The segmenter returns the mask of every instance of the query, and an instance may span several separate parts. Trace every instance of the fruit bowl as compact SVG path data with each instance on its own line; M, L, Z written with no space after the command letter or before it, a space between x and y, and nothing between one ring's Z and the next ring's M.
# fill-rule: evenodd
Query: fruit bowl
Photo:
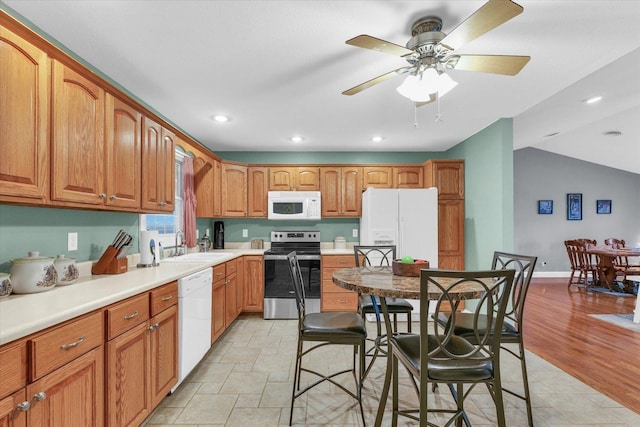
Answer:
M401 262L400 258L392 261L392 270L394 275L413 277L419 277L421 269L429 269L429 262L426 260L415 260L411 263L405 262Z

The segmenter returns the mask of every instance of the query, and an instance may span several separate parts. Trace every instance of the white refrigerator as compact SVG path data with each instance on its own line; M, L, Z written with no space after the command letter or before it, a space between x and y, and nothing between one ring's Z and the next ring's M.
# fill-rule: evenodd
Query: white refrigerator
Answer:
M385 189L369 188L362 194L362 214L360 222L360 245L396 245L396 253L398 259L407 256L419 259L429 260L429 268L438 268L438 215L437 188L433 187L425 189ZM419 301L411 301L416 314L419 307Z

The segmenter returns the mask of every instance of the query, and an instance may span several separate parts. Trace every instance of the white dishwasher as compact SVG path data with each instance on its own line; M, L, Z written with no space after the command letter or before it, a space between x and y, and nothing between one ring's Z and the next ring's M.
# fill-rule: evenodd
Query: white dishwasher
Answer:
M184 277L178 280L178 302L179 306L178 339L178 381L171 391L175 390L204 356L211 347L212 297L212 290L213 268L209 268Z

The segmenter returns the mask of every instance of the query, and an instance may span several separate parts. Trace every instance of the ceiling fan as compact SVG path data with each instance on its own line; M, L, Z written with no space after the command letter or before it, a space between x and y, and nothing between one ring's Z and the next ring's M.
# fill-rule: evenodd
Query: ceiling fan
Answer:
M452 69L508 75L517 75L529 60L530 56L498 55L456 55L455 50L513 18L522 12L523 8L510 0L490 0L448 34L442 33L442 19L436 16L426 16L416 21L411 28L412 36L405 47L368 35L360 35L346 41L346 44L399 56L405 59L409 64L374 78L342 92L343 95L354 95L368 88L400 74L409 74L397 91L420 105L435 101L436 96L442 96L457 84L444 71Z

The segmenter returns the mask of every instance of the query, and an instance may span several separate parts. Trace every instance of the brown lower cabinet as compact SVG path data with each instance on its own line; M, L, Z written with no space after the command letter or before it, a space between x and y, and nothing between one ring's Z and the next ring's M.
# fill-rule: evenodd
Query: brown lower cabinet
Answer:
M264 307L264 260L262 255L257 255L253 256L244 256L244 283L242 287L243 289L243 306L242 311L249 312L262 312Z
M334 284L332 277L334 271L344 268L355 266L355 259L353 255L324 255L322 258L322 274L321 307L321 312L334 311L357 311L358 303L358 296L356 292L350 291L342 288Z
M109 340L106 345L106 426L139 426L177 381L178 371L177 357L178 327L177 282L172 282L151 292L136 296L107 308L107 330L114 334L119 334Z

